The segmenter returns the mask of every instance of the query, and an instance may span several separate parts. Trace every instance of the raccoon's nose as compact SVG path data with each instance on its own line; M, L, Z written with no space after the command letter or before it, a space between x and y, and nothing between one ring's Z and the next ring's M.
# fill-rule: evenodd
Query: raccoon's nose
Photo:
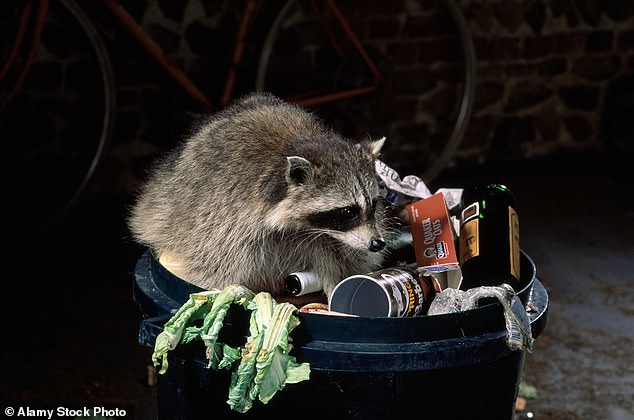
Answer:
M384 240L382 238L372 237L370 241L369 248L369 250L373 252L377 252L383 249L385 245L386 245Z

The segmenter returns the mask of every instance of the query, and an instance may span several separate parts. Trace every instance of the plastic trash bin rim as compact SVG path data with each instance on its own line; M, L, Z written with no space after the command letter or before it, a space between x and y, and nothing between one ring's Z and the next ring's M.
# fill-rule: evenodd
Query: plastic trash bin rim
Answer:
M302 341L316 340L344 342L414 342L431 341L475 335L504 329L504 320L502 315L502 307L498 304L452 314L403 318L383 317L372 318L358 317L328 316L315 314L299 313L301 324L292 335ZM204 290L179 278L160 265L149 250L139 259L135 272L135 299L145 314L149 317L172 313L186 300L187 294L179 302L164 292L166 287L170 287L174 290L184 286L189 292ZM532 274L529 283L533 283L536 270L533 262L526 254L522 253L523 262L528 262L530 269L523 271ZM149 311L147 305L160 306ZM151 291L151 296L147 296L147 290Z

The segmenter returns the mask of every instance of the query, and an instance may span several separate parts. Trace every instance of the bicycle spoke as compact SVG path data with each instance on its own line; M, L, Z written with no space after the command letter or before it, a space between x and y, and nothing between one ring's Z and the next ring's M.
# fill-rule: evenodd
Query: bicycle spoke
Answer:
M0 170L12 183L7 189L7 211L12 214L12 224L2 239L3 243L26 240L60 220L76 203L85 191L102 159L111 135L114 115L114 87L111 67L107 53L95 28L79 7L71 0L61 0L51 4L48 13L41 16L37 28L30 25L25 29L25 40L41 34L37 49L33 47L28 51L19 51L14 63L28 64L31 56L33 61L22 72L22 81L14 79L12 90L16 95L0 115L0 136L2 140L3 158L0 162Z
M345 0L323 0L319 13L314 10L317 0L296 0L287 2L271 27L261 53L256 82L256 89L270 91L304 106L311 106L332 125L349 137L387 136L388 142L384 151L384 158L392 162L395 169L420 176L429 183L451 161L461 141L472 110L475 77L475 55L470 35L461 12L452 0L431 3L422 1L402 9L388 7L380 16L366 11L363 3ZM398 156L395 150L408 150L406 154Z

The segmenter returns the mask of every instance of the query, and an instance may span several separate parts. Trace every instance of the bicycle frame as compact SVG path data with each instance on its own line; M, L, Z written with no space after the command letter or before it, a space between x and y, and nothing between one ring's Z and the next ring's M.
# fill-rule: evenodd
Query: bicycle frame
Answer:
M368 67L374 78L371 84L356 88L301 99L297 98L291 101L301 106L314 106L376 92L380 86L387 82L376 65L369 56L362 44L333 0L326 0L327 7L331 10L346 36L352 43L356 50ZM324 17L315 0L311 0L311 6L321 25L329 41L339 56L343 56L343 50L338 44Z
M125 28L163 69L204 112L212 112L215 108L212 102L164 52L161 48L130 15L118 0L101 0L103 4L119 24ZM387 82L353 31L345 18L333 0L326 0L326 5L332 12L343 31L372 73L374 80L368 85L352 89L305 97L285 98L302 106L312 106L376 92L381 85ZM243 58L250 24L251 24L258 0L246 0L235 42L232 58L221 97L218 102L220 106L226 105L233 96L236 79L236 68ZM31 66L40 43L41 34L48 10L49 0L39 0L36 20L33 31L33 35L26 59L13 86L0 105L0 113L5 108L20 88ZM13 47L0 75L0 80L6 75L13 64L23 42L27 24L33 9L34 0L29 0L21 12L19 27ZM321 25L332 46L340 56L344 55L315 1L311 0L312 9L319 16Z
M178 67L166 56L162 50L143 30L140 26L127 12L117 0L101 0L121 25L125 27L163 68L184 91L206 111L211 111L213 107L211 102L197 87L182 70ZM385 80L375 64L371 59L343 15L335 4L333 0L327 0L328 7L332 11L347 37L353 44L375 78L370 85L358 88L295 100L291 100L299 105L306 106L312 106L344 99L375 92ZM245 50L249 29L257 4L258 0L247 0L240 21L233 52L232 59L219 103L222 107L232 99L236 80L236 68L241 62ZM313 9L321 18L321 23L333 46L341 56L342 51L327 25L315 1L311 0Z
M102 2L108 9L120 24L127 29L130 33L144 48L162 67L167 73L186 93L206 111L211 111L213 107L211 102L173 61L169 59L158 44L147 35L139 24L135 21L118 1L114 0L102 0Z
M20 89L32 64L38 49L42 30L48 10L49 0L41 0L37 12L36 22L34 32L33 39L28 51L24 64L20 70L16 81L0 104L0 112L4 111L11 100ZM18 32L13 46L4 65L0 74L0 81L2 81L7 74L14 63L24 40L27 24L32 12L34 0L29 0L21 12L19 20Z
M157 43L152 40L143 30L140 26L116 0L102 0L102 2L111 13L115 19L133 35L141 45L162 67L171 78L205 111L211 111L213 107L211 102L173 61L168 58ZM48 12L49 0L39 0L36 19L33 30L33 36L30 43L25 61L19 71L18 77L0 105L0 112L4 110L8 104L21 87L32 64L40 43L42 30ZM14 63L23 43L27 25L32 12L34 0L29 0L20 13L18 32L12 48L0 74L0 81L4 78Z
M211 111L213 107L211 102L196 86L182 70L178 67L167 57L159 46L145 33L138 23L134 21L117 0L102 0L120 24L128 30L186 93L206 111ZM326 0L327 6L333 13L346 36L352 43L375 78L370 85L352 89L304 98L286 98L301 106L313 106L371 93L377 91L379 87L385 83L385 79L353 31L345 18L333 0ZM240 64L243 57L248 35L249 27L253 19L258 0L247 0L240 21L233 52L232 59L224 86L223 92L219 102L220 106L224 106L232 99L236 80L236 67ZM321 24L331 43L339 55L343 54L317 5L315 0L311 0L312 7L316 14L320 16Z
M140 26L127 12L117 0L101 0L121 25L125 27L163 68L184 91L206 111L213 110L212 103L196 86L182 70L178 67L166 56L162 50L143 30ZM300 99L286 98L302 106L312 106L345 99L374 92L384 83L385 79L366 51L341 12L332 0L326 0L327 4L341 26L346 36L353 44L374 77L373 82L369 85L353 89ZM251 24L258 0L247 0L240 21L233 52L232 59L219 103L222 107L232 99L236 80L236 68L240 63L244 54L250 24ZM320 16L321 24L331 43L339 55L343 54L317 5L315 0L311 0L312 7L316 14Z

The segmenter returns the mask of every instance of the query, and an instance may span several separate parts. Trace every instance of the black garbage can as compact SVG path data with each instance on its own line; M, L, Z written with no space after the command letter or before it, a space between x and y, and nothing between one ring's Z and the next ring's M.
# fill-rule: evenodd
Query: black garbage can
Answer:
M496 303L467 311L453 314L405 318L355 318L299 313L300 325L291 333L297 362L309 362L311 369L310 381L287 385L266 406L257 401L249 412L241 414L231 411L226 403L230 380L230 372L208 370L201 342L180 347L170 353L169 370L158 378L158 412L161 419L269 418L275 416L280 418L365 419L400 418L443 419L512 419L525 356L523 351L511 351L506 344L506 332L502 306ZM189 294L202 290L176 277L159 264L148 250L137 262L134 278L134 298L144 316L139 333L139 343L152 348L163 325L188 298ZM524 286L519 298L537 309L529 314L533 337L538 337L545 327L548 307L548 294L536 276L535 264L523 252L521 280ZM249 322L245 312L230 312L223 333L227 342L241 337L231 337L232 322L238 332Z

